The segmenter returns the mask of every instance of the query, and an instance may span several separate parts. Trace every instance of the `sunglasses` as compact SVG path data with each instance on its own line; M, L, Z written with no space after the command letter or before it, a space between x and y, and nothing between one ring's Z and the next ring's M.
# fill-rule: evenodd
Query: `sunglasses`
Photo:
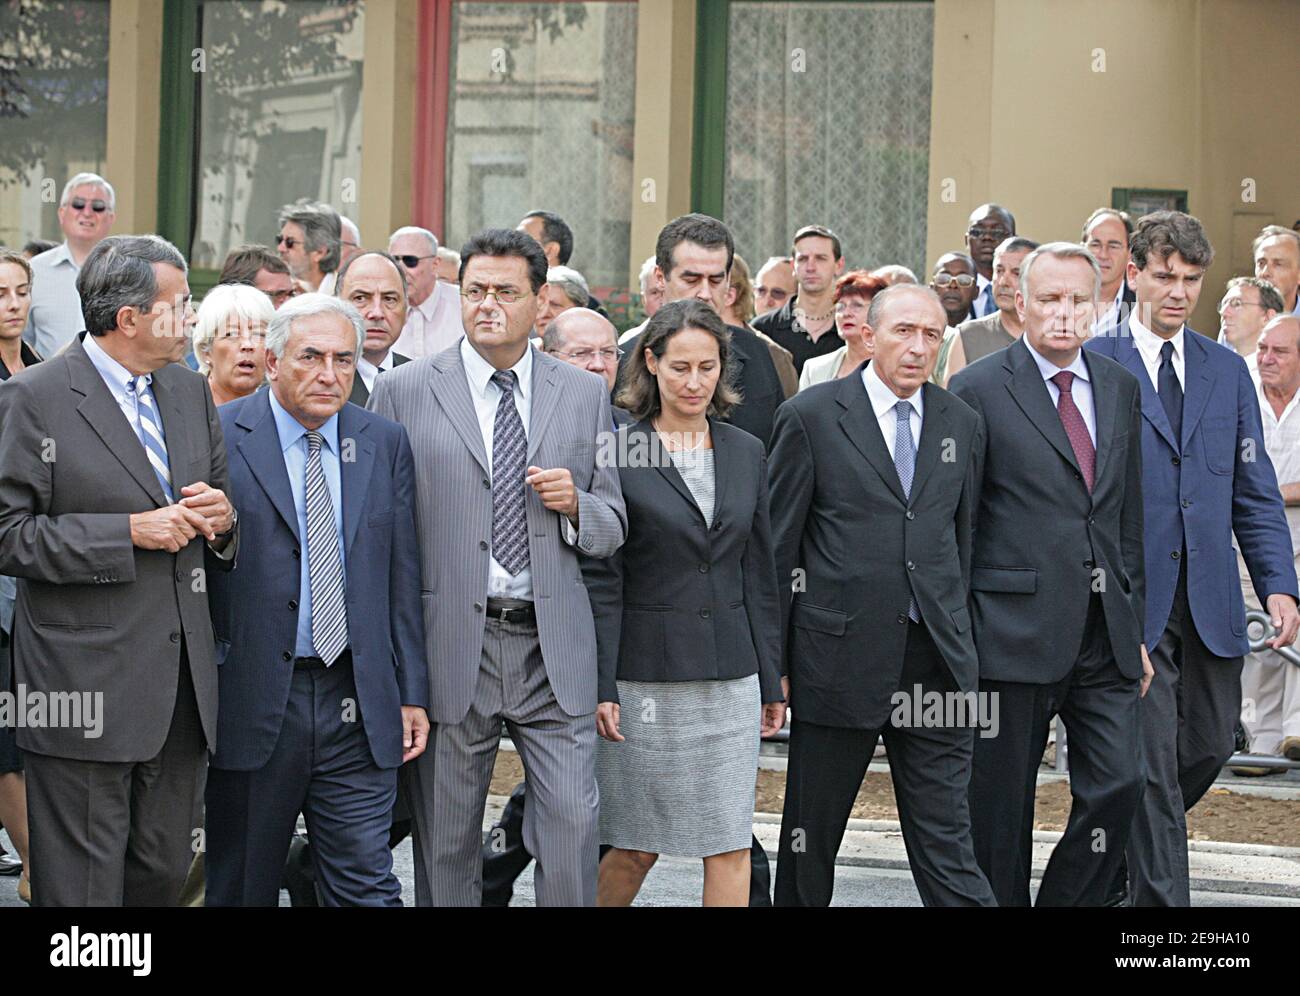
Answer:
M399 255L395 257L402 265L408 269L413 269L417 267L422 260L431 259L436 258L436 254L423 256L413 255Z
M73 210L79 212L85 209L89 205L94 212L98 214L103 213L108 210L108 205L106 201L97 198L91 201L78 197L74 197L67 202Z
M292 237L277 235L275 239L275 243L278 247L282 246L288 250L292 250L297 246L305 246L305 242Z

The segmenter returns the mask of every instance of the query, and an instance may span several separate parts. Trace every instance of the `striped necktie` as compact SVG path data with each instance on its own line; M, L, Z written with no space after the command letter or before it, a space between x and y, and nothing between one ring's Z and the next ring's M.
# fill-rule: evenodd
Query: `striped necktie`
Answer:
M305 494L307 518L307 545L312 616L311 622L312 642L317 654L327 666L334 663L348 644L348 636L344 576L334 509L321 464L322 433L312 430L305 433L308 444L308 457L305 469Z
M157 411L154 397L150 387L150 376L139 376L128 379L127 388L135 398L138 424L138 433L151 466L156 475L168 504L174 503L168 457L161 419Z

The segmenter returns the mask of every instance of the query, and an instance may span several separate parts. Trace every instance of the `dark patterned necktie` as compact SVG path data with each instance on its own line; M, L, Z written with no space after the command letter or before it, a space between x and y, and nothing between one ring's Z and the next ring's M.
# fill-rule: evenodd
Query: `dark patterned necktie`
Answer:
M914 477L916 455L915 446L910 426L910 417L914 409L912 403L907 400L900 400L895 404L896 426L896 435L894 451L894 462L904 494L909 500ZM909 600L908 617L914 622L920 622L919 607L913 593Z
M1172 342L1166 341L1161 347L1161 362L1158 372L1157 392L1168 417L1175 441L1181 441L1181 426L1183 403L1183 391L1178 379L1173 360L1174 347Z
M492 557L513 577L530 565L525 510L525 480L527 440L523 425L514 401L515 372L508 370L495 372L491 378L502 391L494 421L492 467L493 514L492 537Z
M1057 407L1059 416L1070 442L1087 487L1091 494L1095 481L1095 448L1085 421L1072 396L1072 383L1076 376L1072 371L1061 371L1051 378L1060 391Z

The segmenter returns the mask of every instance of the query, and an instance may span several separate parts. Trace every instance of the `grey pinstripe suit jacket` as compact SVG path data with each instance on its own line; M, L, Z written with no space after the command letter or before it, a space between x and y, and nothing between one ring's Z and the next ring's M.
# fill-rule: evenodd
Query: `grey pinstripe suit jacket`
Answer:
M438 354L409 362L379 378L369 408L405 426L413 447L417 477L417 524L421 546L424 616L430 681L430 717L434 723L459 723L467 714L476 685L484 636L484 606L488 586L492 509L489 465L458 344ZM597 467L597 434L610 432L611 413L603 379L537 351L533 356L533 387L527 457L528 466L569 469L579 493L579 534L573 547L563 540L560 515L547 510L530 487L526 492L530 561L539 638L547 676L560 707L573 717L594 712L597 702L597 657L592 610L579 566L578 552L597 558L609 556L622 545L626 534L626 514L616 466Z

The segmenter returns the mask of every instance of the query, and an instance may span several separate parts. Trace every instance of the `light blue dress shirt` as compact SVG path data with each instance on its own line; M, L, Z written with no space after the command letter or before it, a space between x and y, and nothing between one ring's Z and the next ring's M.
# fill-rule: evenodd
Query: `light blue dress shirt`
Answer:
M22 338L40 355L48 359L86 328L76 283L81 268L74 262L68 244L63 244L32 258L31 306Z
M894 455L898 417L896 406L900 400L908 400L912 406L909 415L909 427L912 433L914 450L918 452L923 421L924 404L923 399L924 387L917 390L907 399L901 399L878 376L874 362L866 365L861 376L884 440L892 459Z
M312 608L307 540L307 516L305 500L305 473L308 456L307 429L279 403L274 392L268 391L269 399L281 445L286 469L291 487L302 550L300 561L300 588L295 653L298 657L316 657L312 636ZM341 490L341 468L338 431L338 415L334 414L319 430L323 438L320 454L323 474L333 507L341 562L346 576L346 567Z
M1096 431L1095 408L1090 376L1082 350L1077 353L1074 360L1067 366L1063 368L1057 366L1046 359L1034 349L1027 335L1021 338L1044 379L1053 407L1059 407L1060 389L1049 379L1064 370L1075 374L1075 378L1071 385L1071 395L1085 422L1095 449L1096 445Z

